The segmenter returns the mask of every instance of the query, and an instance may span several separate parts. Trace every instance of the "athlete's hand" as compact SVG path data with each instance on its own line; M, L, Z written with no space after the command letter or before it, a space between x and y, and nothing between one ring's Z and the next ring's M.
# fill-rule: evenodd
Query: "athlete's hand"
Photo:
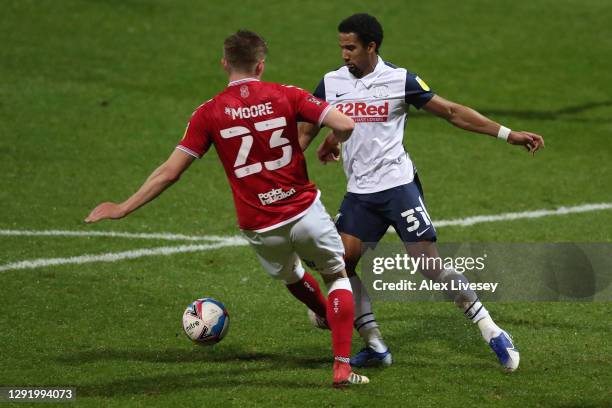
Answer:
M339 161L340 149L340 144L330 144L323 142L317 149L317 156L321 163L326 164L333 161Z
M101 220L108 219L119 219L124 217L127 215L126 212L119 204L110 202L105 202L100 204L92 210L90 214L83 220L87 223L94 223Z
M317 149L316 153L319 160L324 164L334 161L339 161L340 151L340 143L333 140L334 138L333 132L326 137L321 145Z
M539 135L534 133L523 131L512 131L508 137L507 142L514 145L520 145L524 146L526 150L534 155L537 150L544 147L544 142L543 137Z

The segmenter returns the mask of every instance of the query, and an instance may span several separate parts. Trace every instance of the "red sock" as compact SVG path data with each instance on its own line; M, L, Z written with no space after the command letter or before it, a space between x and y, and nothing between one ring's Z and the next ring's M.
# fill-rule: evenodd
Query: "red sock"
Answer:
M331 287L328 297L327 310L327 320L332 332L332 347L335 360L342 363L348 364L350 356L353 327L354 309L353 297L350 284L348 278L341 278L334 282Z
M322 317L326 317L326 312L327 302L321 291L318 283L314 277L307 272L305 272L303 278L299 281L295 283L286 285L288 289L292 294L295 297L302 302L309 308L318 315Z

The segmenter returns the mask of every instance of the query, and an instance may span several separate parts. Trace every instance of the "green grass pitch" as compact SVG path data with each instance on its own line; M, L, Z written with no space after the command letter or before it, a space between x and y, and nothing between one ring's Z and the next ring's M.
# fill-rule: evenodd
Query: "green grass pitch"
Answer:
M547 148L534 158L496 140L462 132L426 113L412 112L404 143L418 166L432 218L445 219L612 201L612 3L602 0L492 2L488 1L261 1L193 2L151 1L3 0L0 16L0 229L98 231L230 236L238 234L230 192L214 151L192 166L180 181L156 201L123 221L86 226L81 221L99 200L124 200L174 148L193 109L227 84L219 63L222 39L240 27L259 31L271 46L264 79L313 89L325 72L341 64L335 28L340 19L360 10L377 15L385 28L382 58L418 73L440 95L475 108L507 126L542 133ZM268 278L247 246L181 254L0 272L0 386L76 386L78 406L365 406L464 407L473 406L612 407L612 321L609 303L495 303L487 305L500 324L513 334L522 353L519 371L505 376L475 328L447 303L378 303L374 306L397 363L389 369L364 369L372 384L343 392L331 390L329 333L311 329L303 306L291 298L281 284ZM612 242L612 210L439 229L442 242ZM173 245L180 243L99 237L38 237L0 236L0 265L26 260L98 254ZM228 338L213 348L194 347L183 334L179 319L189 301L208 295L225 302L232 317ZM346 188L340 166L320 166L309 150L310 176L322 189L324 205L334 214Z

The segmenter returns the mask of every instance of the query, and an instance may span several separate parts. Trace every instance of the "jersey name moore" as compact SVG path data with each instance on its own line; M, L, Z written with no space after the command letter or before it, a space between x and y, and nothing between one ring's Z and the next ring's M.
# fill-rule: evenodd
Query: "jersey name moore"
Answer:
M226 114L234 119L238 118L243 119L254 118L260 116L269 115L274 113L273 107L271 102L264 103L246 107L233 108L227 107L224 110Z

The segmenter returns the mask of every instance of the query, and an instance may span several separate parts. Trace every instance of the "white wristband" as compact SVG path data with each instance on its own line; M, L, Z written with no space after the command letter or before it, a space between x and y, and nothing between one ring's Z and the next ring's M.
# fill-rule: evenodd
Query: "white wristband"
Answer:
M507 141L508 138L511 132L511 129L508 128L503 126L500 126L497 136L497 138Z

